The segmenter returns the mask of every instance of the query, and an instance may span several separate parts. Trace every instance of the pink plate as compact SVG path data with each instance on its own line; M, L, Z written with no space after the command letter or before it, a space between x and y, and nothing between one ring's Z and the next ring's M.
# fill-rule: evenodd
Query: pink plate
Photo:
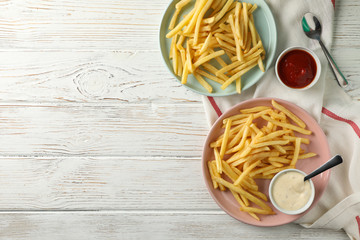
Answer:
M248 224L259 226L277 226L292 222L298 219L308 211L318 202L328 183L330 171L327 171L317 176L312 179L315 187L316 194L312 206L304 213L297 215L287 215L278 211L268 202L269 206L271 206L277 215L259 215L261 221L257 221L246 213L239 210L239 205L232 195L230 191L222 191L213 188L211 179L208 171L207 162L214 159L213 150L208 146L225 130L221 127L223 119L233 115L238 114L240 109L258 106L272 106L271 103L272 98L259 98L242 102L229 110L225 113L215 122L208 135L205 142L202 159L202 170L206 185L211 195L218 205L227 213L236 219ZM330 152L326 136L318 124L306 111L292 103L279 99L273 99L290 110L296 115L300 117L306 124L308 129L312 131L312 135L306 137L310 139L310 145L302 144L302 148L308 152L316 152L318 156L307 159L299 160L296 167L306 173L309 173L330 159ZM260 190L268 196L268 189L270 180L257 180ZM298 137L304 135L295 133Z

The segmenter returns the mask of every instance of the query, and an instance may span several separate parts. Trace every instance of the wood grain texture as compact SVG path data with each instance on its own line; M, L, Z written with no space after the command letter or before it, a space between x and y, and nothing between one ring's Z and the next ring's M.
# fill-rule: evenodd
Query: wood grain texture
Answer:
M0 29L0 48L43 49L114 49L125 50L156 49L158 46L158 29L163 11L165 10L168 2L159 0L149 2L144 0L130 1L126 0L122 1L105 0L83 1L63 1L59 0L51 1L40 0L22 1L10 0L8 1L2 1L0 5L0 19L2 23Z
M0 105L0 124L2 144L1 149L1 154L14 156L31 155L49 156L70 155L97 156L177 156L186 157L193 156L200 157L204 140L208 130L201 104L117 104L110 105L86 104L44 105L35 103L31 105Z
M0 17L1 23L0 30L0 48L7 49L38 49L42 51L50 49L89 49L94 50L98 49L117 50L153 50L158 48L158 30L163 13L170 1L157 0L149 2L144 0L131 1L127 0L117 1L110 0L76 1L67 1L55 0L51 1L39 0L24 1L20 0L1 1L0 8ZM335 46L348 47L359 47L359 42L355 41L359 35L358 28L358 14L359 2L352 0L350 1L337 1L336 6L336 20L338 24L335 28Z
M334 26L333 38L333 42L332 49L341 49L348 48L346 49L358 48L360 47L360 43L358 40L360 35L359 28L359 14L360 2L355 0L349 0L343 1L339 0L341 1L336 1L335 13Z
M0 77L1 81L0 102L38 102L42 103L57 102L61 103L72 102L96 102L104 104L110 102L118 104L125 103L139 103L160 102L167 103L200 102L200 97L182 86L170 73L165 66L158 51L114 51L84 52L59 51L53 52L24 52L0 51L0 59L8 59L0 62Z
M337 64L341 71L350 84L350 89L346 92L355 99L360 100L360 73L359 68L355 67L360 64L360 47L352 48L339 48L333 51L332 53ZM332 73L330 71L327 79L336 81Z
M300 239L306 240L311 239L326 240L331 239L349 239L346 235L341 232L332 230L320 231L317 229L306 229L294 224L289 224L284 226L268 228L260 228L240 223L224 213L212 212L191 212L175 211L171 212L163 211L152 211L142 212L132 211L128 212L124 211L101 212L51 212L35 213L37 212L0 213L0 238L5 239L34 239L38 240L59 239L78 240L107 239L111 240L126 239L215 239L247 239L252 240L275 239L277 240Z
M205 211L211 210L222 212L212 199L206 189L201 172L201 158L167 157L38 157L6 158L2 157L0 161L0 210L84 210L155 210L167 210L171 212L172 210Z

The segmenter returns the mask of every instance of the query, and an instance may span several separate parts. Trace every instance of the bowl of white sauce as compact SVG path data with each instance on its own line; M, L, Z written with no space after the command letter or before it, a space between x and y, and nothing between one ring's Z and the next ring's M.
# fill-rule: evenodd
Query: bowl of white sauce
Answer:
M308 209L311 205L314 199L315 195L315 190L314 185L311 179L304 181L305 173L297 169L287 169L280 172L271 180L269 188L269 194L270 200L274 207L285 214L294 215L302 213Z

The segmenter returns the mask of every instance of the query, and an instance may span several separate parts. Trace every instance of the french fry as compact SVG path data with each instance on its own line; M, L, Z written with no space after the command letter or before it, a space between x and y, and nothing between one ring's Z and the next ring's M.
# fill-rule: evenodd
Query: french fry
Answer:
M185 25L187 25L193 16L195 12L195 9L194 9L188 14L187 15L178 25L176 25L168 34L167 32L166 38L171 38L177 34Z
M194 68L196 68L200 66L202 64L209 61L210 60L214 58L222 55L226 53L225 52L224 50L220 50L220 51L215 52L208 55L204 57L199 59L193 64Z
M213 12L215 13L218 12L225 3L226 0L215 0L215 1L212 7L214 10Z
M194 72L193 74L194 76L203 87L210 93L211 93L213 89L211 85L202 78L198 73Z
M267 159L271 162L277 162L286 164L290 164L291 162L291 160L283 157L269 157L269 159Z
M216 37L225 41L230 44L235 45L235 40L232 38L223 33L216 33L215 36Z
M248 14L247 3L243 2L243 7L242 5L243 12L242 17L243 15L244 28L243 43L246 43L247 41L248 25ZM245 44L243 44L242 48L245 48Z
M298 156L298 159L305 159L313 157L317 155L318 154L314 153L310 152L311 153L302 154Z
M260 221L260 219L256 214L252 212L248 212L248 214L254 218L255 220Z
M214 148L215 161L216 165L216 171L221 174L222 172L222 161L220 155L220 154L217 148Z
M183 62L181 60L181 54L177 54L178 61L176 62L178 62L177 65L178 63L177 68L177 75L180 76L181 76L183 67L183 63L182 65Z
M192 62L192 58L190 46L189 40L188 42L187 40L186 47L187 45L186 50L186 65L189 72L192 73L194 69Z
M225 67L227 65L225 61L220 57L215 57L215 60L223 67Z
M184 33L189 33L193 32L194 27L195 29L196 22L201 11L205 5L207 1L205 0L200 0L195 3L195 6L193 10L195 10L193 15L187 26L184 31Z
M241 207L240 210L243 211L256 213L261 214L271 215L275 214L275 212L263 209L256 208L252 207Z
M274 146L273 144L273 148L275 149L282 154L286 154L286 150L280 145L275 144Z
M212 171L214 175L214 179L216 182L216 178L219 178L220 176L220 175L216 170L216 165L214 161L212 161L211 164ZM219 183L218 184L219 188L221 191L225 191L226 190L223 184Z
M236 79L236 89L237 93L239 93L240 95L241 91L241 77L238 79Z
M239 61L233 62L233 63L228 65L225 67L224 67L217 72L217 74L221 74L229 71L235 68L236 68L237 73L238 72L250 66L255 63L256 63L257 59L252 59L252 60L245 62ZM257 64L253 65L255 66Z
M170 48L169 58L172 59L173 59L173 52L176 45L177 37L177 35L175 35L172 39L171 43Z
M249 200L247 199L245 195L241 194L239 194L240 198L241 198L245 205L245 206L249 206L250 204Z
M245 207L246 207L245 204L241 198L238 193L230 189L230 190L234 197L240 205L240 206Z
M297 137L284 135L284 136L281 138L286 139L292 142L296 142L294 141L298 138ZM310 140L307 138L300 138L301 143L308 144L310 143Z
M253 169L258 165L260 164L260 160L257 161L253 163L247 168L246 169L238 178L234 183L234 185L239 185L250 172Z
M228 141L229 137L229 134L231 126L232 120L228 120L230 121L227 121L224 134L223 140L221 146L220 155L220 157L222 160L225 154Z
M261 71L264 72L265 72L265 68L261 57L259 55L258 60L258 65Z
M262 174L265 172L267 172L276 168L276 167L272 165L269 165L265 167L258 168L251 172L249 174L250 177L253 177L257 175Z
M209 46L210 40L212 37L212 33L209 33L209 34L205 41L200 50L199 55L203 54L207 49Z
M262 208L266 210L272 211L272 209L261 200L253 195L244 190L242 187L238 186L236 186L225 180L219 177L214 177L215 181L232 190L244 196L248 199L256 204Z
M295 143L295 147L294 154L292 160L290 164L291 166L295 166L298 160L298 158L300 150L301 138L296 138Z
M217 189L218 187L218 183L214 180L215 176L213 172L212 165L211 167L211 162L209 161L207 162L209 173L210 173L210 177L211 177L214 189Z
M238 145L230 149L226 152L228 154L239 151L243 149L245 145L246 137L249 133L250 129L249 130L249 126L246 125L244 128L243 134L241 139Z
M235 18L234 23L235 21L235 27L236 37L240 40L242 37L240 31L240 24L239 26L241 13L242 4L239 2L236 3L235 12Z
M264 177L265 176L280 172L281 171L288 169L294 168L294 166L290 166L292 165L284 167L276 168L263 172Z
M284 166L284 164L276 162L277 161L269 161L271 165L275 166L275 167L279 168Z
M247 124L245 123L246 124L242 126L240 130L241 131L238 131L232 140L229 142L227 147L229 148L225 153L227 154L232 153L227 151L231 149L231 148L237 144L240 144L240 141L245 137L241 138L241 137L243 133L245 130ZM228 122L227 120L226 125L230 120L232 123L232 121L230 118Z
M171 19L168 29L171 30L174 28L177 18L180 12L180 10L176 9L174 14Z
M215 23L221 19L226 13L230 7L233 3L233 0L228 0L224 6L218 14L216 14L215 19L214 23L215 21Z
M236 50L236 54L238 61L244 61L243 52L241 49L240 42L240 41L236 33L235 22L234 24L234 19L233 15L230 15L228 19L228 21L230 25L233 35L233 36L235 43Z
M238 78L240 77L255 66L258 64L256 63L255 63L251 64L251 65L247 67L235 74L227 80L225 82L221 87L221 89L225 89L227 87L234 81Z
M251 47L251 40L250 31L248 31L248 33L244 36L248 37L246 39L245 49L244 47L244 52L245 54L250 51Z
M194 36L194 44L195 46L198 42L198 37L200 30L200 26L203 18L205 14L210 8L213 1L214 0L206 0L206 3L201 10L198 17L197 16L196 22ZM210 32L211 28L209 25L209 30Z
M255 107L246 109L241 109L240 112L245 114L248 113L255 113L270 109L270 107L264 106L259 106Z
M191 2L191 0L182 0L178 2L175 6L176 9L179 10L180 10L186 6L187 4Z
M244 59L245 61L249 61L255 58L258 59L258 58L264 51L263 49L259 48L255 49L250 55L249 53L255 48L250 49L247 53L244 53ZM234 57L230 60L234 61L237 61L237 57Z
M253 45L254 47L257 43L256 35L256 31L252 16L253 15L251 15L249 23L249 27L251 35L252 46Z
M228 163L225 162L227 161L222 160L223 171L225 174L226 175L234 182L239 177L238 175L231 167Z
M189 72L188 69L188 62L185 62L185 64L183 68L183 70L181 82L182 84L186 84L187 80L188 72Z
M278 141L273 141L263 142L251 145L250 147L253 148L257 148L266 146L277 145L285 145L289 143L291 141L287 140L276 140Z
M278 103L274 100L272 100L272 104L274 107L282 112L296 123L296 124L302 128L305 128L306 126L306 125L303 121L290 111L280 104Z
M175 74L178 74L178 51L176 47L174 45L173 50L173 55L172 53L173 61L173 70Z
M257 8L257 4L255 4L249 9L248 13L250 14L254 13L252 12Z
M220 84L223 84L224 82L223 80L219 78L204 71L198 68L198 69L195 70L196 73L200 74L200 75L205 77L211 80Z
M232 45L224 41L218 37L216 37L216 39L220 45L222 47L226 50L232 53L235 53L236 55L236 48Z
M309 130L303 129L305 128L298 127L294 125L286 123L284 123L274 120L271 118L267 116L263 116L261 117L268 121L274 124L282 127L285 128L293 130L306 135L310 135L311 133L311 131ZM226 83L225 81L224 85Z
M207 18L203 19L201 23L204 24L212 24L214 22L215 18L216 17L209 17L211 18Z

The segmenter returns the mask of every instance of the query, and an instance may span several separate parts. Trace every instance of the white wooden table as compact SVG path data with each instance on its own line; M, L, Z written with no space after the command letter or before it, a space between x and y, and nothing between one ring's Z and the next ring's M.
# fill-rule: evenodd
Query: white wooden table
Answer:
M200 165L202 146L208 129L200 96L187 90L176 82L162 63L158 45L158 29L162 14L168 4L168 0L1 0L0 5L0 233L0 239L225 239L348 239L343 231L306 229L294 224L271 228L258 228L238 222L219 209L206 190L201 174ZM342 70L350 81L360 81L360 16L360 4L358 0L337 0L334 44L332 51Z

